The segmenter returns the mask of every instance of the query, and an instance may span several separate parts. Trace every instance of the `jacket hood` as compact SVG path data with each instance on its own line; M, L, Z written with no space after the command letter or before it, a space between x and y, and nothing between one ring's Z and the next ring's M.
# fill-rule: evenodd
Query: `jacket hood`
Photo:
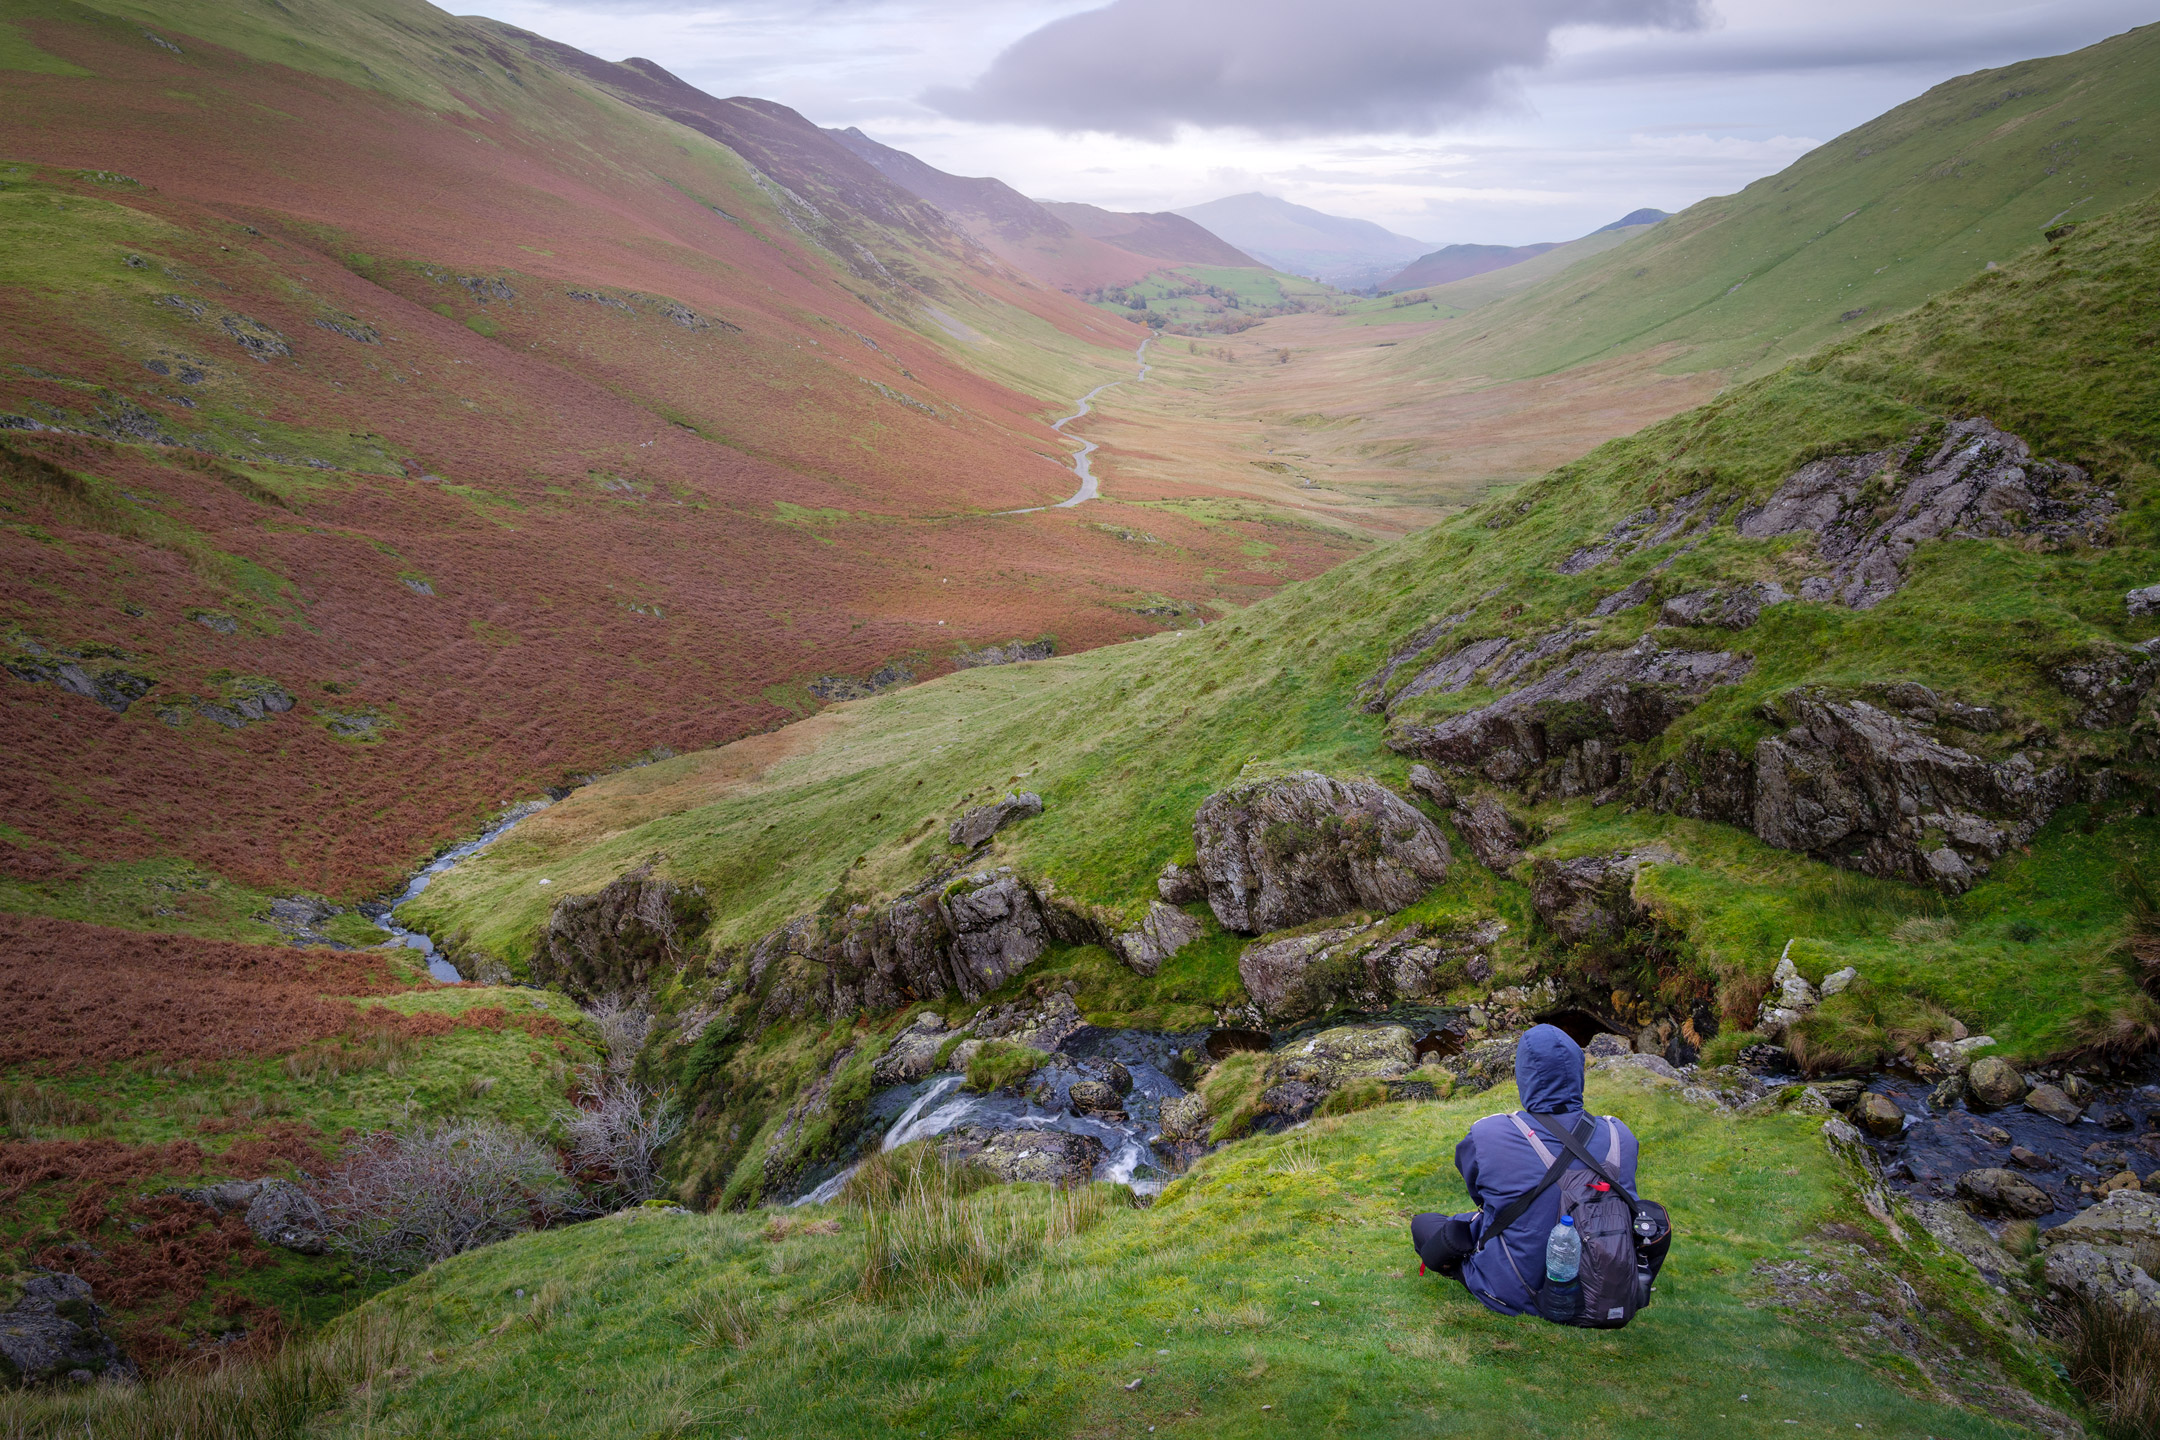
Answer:
M1535 1115L1578 1112L1583 1109L1584 1061L1582 1048L1563 1031L1549 1024L1539 1024L1528 1030L1517 1044L1515 1076L1523 1108Z

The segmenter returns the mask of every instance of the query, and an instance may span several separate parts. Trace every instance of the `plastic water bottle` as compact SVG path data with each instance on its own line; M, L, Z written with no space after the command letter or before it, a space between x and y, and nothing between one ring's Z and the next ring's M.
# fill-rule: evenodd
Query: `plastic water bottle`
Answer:
M1563 1216L1549 1233L1546 1252L1546 1275L1549 1285L1571 1285L1577 1280L1580 1260L1580 1238L1571 1217Z

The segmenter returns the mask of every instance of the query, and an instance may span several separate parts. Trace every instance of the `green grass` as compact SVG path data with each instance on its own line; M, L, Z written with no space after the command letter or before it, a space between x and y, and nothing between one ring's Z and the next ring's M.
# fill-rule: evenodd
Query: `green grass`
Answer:
M1623 1333L1574 1331L1491 1316L1453 1285L1419 1275L1405 1236L1409 1214L1464 1204L1449 1148L1470 1119L1513 1102L1506 1090L1442 1105L1388 1105L1220 1151L1171 1187L1151 1210L1115 1210L1060 1240L1056 1194L1035 1186L995 1187L997 1211L1051 1237L997 1275L937 1260L948 1282L929 1291L862 1287L896 1212L837 1210L838 1234L735 1215L647 1215L532 1236L456 1258L370 1303L427 1330L432 1356L366 1420L348 1411L343 1433L854 1435L1192 1435L1487 1435L1502 1414L1511 1435L1768 1435L1867 1431L1944 1437L2004 1434L1995 1422L1945 1403L1908 1369L1847 1358L1820 1326L1790 1323L1766 1304L1757 1264L1799 1258L1836 1269L1860 1252L1904 1278L1927 1311L1918 1319L2047 1393L2046 1371L1978 1336L1965 1319L1990 1297L1956 1264L1899 1249L1861 1212L1807 1117L1720 1118L1635 1087L1594 1081L1593 1105L1622 1115L1645 1139L1644 1187L1670 1205L1679 1232L1657 1301ZM544 1285L554 1297L544 1324L529 1317Z
M1606 356L1672 345L1665 369L1759 374L1855 328L1875 325L2014 257L2060 218L2088 220L2143 199L2160 181L2160 27L2147 26L2080 51L1961 76L1812 151L1786 169L1728 196L1712 198L1528 291L1507 296L1401 356L1416 366L1451 375L1510 378L1545 373Z
M1128 322L1146 322L1151 315L1162 319L1168 335L1199 337L1206 344L1212 336L1235 334L1240 327L1267 316L1336 307L1345 297L1331 287L1280 272L1250 268L1188 265L1155 272L1128 285L1095 292L1089 298L1109 313ZM1132 300L1145 300L1145 308L1134 308ZM1135 325L1134 336L1146 333Z

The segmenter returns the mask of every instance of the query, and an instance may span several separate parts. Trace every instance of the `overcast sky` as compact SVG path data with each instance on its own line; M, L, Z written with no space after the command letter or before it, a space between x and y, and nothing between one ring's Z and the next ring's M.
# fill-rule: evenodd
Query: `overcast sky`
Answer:
M1168 209L1254 189L1436 242L1524 243L1571 238L1645 205L1671 210L1735 189L1950 76L2080 47L2160 17L2160 0L1410 0L549 0L481 0L478 11L612 59L647 56L710 93L778 99L825 126L853 126L953 173L997 175L1029 195L1140 210Z

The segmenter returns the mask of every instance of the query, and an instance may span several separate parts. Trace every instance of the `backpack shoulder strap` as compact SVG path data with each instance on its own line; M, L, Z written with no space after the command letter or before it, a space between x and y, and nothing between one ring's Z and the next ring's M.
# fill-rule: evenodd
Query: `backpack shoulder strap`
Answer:
M1560 1116L1534 1117L1544 1120L1571 1157L1579 1161L1610 1185L1615 1193L1627 1203L1632 1214L1636 1209L1636 1198L1618 1178L1618 1165L1616 1161L1609 1168L1593 1157L1584 1146L1582 1132L1571 1133L1558 1124ZM1618 1131L1616 1123L1606 1116L1610 1130L1609 1153L1618 1151Z
M1617 1172L1621 1162L1621 1149L1620 1124L1615 1117L1605 1116L1608 1138L1608 1143L1605 1157L1607 1165Z
M1490 1241L1510 1228L1526 1214L1537 1199L1558 1180L1561 1174L1581 1151L1581 1140L1590 1134L1590 1123L1585 1116L1581 1137L1567 1137L1568 1147L1555 1157L1525 1122L1519 1112L1509 1117L1528 1140L1537 1154L1548 1162L1548 1168L1535 1186L1498 1211L1481 1235L1473 1254L1480 1253ZM1554 1129L1564 1134L1564 1129L1555 1122Z

